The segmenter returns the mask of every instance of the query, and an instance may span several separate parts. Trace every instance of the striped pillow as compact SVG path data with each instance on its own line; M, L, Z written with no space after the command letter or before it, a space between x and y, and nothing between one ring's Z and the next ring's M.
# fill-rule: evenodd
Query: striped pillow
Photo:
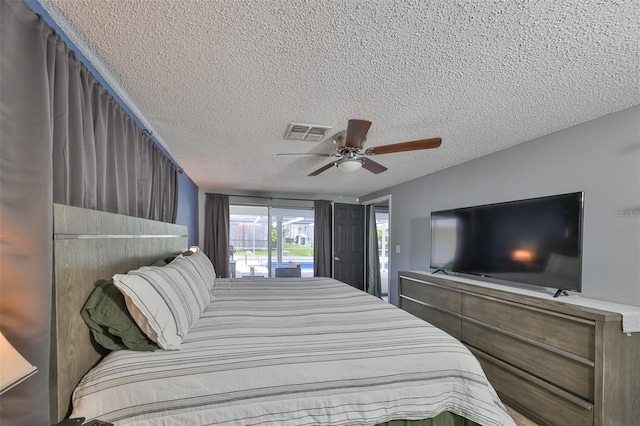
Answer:
M206 254L201 250L196 250L193 254L183 257L192 263L200 275L204 279L210 291L213 287L215 278L216 277L215 270L212 263Z
M209 286L196 269L193 263L182 257L178 257L165 267L142 267L126 274L117 274L113 276L113 282L124 295L127 308L135 322L146 335L163 349L172 350L180 349L180 344L192 326L196 323L204 309L210 301Z

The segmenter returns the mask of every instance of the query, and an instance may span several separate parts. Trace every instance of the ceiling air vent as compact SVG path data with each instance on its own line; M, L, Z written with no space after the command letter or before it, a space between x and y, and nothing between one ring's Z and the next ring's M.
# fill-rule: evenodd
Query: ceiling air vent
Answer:
M312 125L296 123L290 123L286 130L284 138L287 139L301 140L314 141L321 141L325 137L327 132L333 127L327 126Z

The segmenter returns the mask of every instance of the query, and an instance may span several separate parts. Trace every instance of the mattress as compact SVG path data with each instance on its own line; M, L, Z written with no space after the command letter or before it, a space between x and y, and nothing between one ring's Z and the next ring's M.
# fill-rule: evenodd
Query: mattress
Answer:
M486 378L476 358L458 341L442 331L383 301L340 282L326 278L251 279L218 279L213 288L213 299L184 340L180 350L148 352L120 351L110 353L84 377L74 392L72 417L103 420L122 425L186 424L244 425L374 425L397 419L413 420L432 418L443 412L451 412L483 425L514 425L513 421Z

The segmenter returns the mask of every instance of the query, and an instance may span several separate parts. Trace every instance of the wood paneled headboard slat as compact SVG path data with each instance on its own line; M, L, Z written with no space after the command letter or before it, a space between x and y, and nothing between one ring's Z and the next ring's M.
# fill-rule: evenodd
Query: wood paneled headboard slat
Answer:
M187 248L187 228L183 226L86 209L54 204L54 255L50 395L52 423L56 423L69 414L71 394L82 377L105 354L91 339L89 330L80 315L80 310L97 282L110 278L116 273L123 273L151 263L158 259L176 255Z

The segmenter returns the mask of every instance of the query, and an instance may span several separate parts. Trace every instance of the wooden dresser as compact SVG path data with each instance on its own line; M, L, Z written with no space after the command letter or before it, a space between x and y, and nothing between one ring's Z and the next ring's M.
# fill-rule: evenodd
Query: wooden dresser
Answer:
M551 300L454 280L424 272L399 272L399 307L440 328L462 341L479 359L490 381L504 402L543 425L582 426L593 425L640 426L640 333L624 334L621 326L622 316L617 313L563 303L562 299Z

